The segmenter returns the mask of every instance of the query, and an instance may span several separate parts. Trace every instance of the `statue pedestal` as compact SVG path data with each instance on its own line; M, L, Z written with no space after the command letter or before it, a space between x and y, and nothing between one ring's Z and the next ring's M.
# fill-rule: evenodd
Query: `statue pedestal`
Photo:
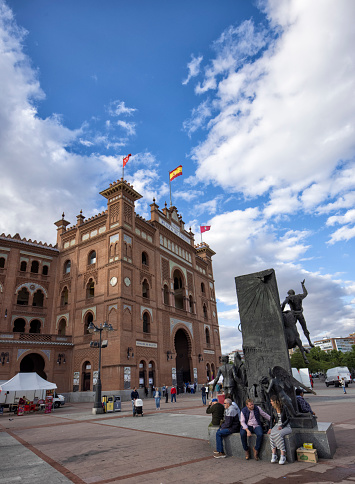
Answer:
M290 424L292 429L296 429L300 428L305 429L312 429L317 427L317 420L314 416L309 413L307 416L297 417L291 417L290 420Z
M313 443L313 447L317 450L318 456L320 458L328 459L333 458L336 450L336 442L333 428L331 423L327 423L319 422L315 428L293 428L291 433L285 437L286 453L287 462L291 463L297 460L296 449L302 447L304 443ZM239 432L235 433L223 438L225 453L230 456L235 456L245 460L245 452L242 446ZM271 461L271 451L269 439L269 435L265 433L262 445L259 455L261 460L267 461ZM216 433L219 427L208 427L210 447L216 451ZM256 440L254 433L248 440L251 449L255 446ZM253 452L251 451L251 458L253 458Z

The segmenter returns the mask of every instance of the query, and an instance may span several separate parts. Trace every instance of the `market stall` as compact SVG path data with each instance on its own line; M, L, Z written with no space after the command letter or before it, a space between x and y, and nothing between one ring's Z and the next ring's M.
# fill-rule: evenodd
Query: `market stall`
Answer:
M0 384L0 407L8 408L19 415L33 411L45 410L46 414L52 410L53 396L54 391L57 387L56 383L49 382L40 377L37 373L32 372L30 373L19 373L9 380Z

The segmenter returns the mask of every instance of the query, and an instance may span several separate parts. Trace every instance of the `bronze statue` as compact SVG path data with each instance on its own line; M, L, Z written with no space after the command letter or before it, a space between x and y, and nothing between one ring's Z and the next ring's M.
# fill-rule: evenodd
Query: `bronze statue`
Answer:
M212 390L214 391L216 385L220 377L223 376L223 388L225 395L229 394L232 398L232 400L236 402L239 407L238 401L237 382L240 381L237 375L236 368L234 364L229 363L229 356L222 356L221 360L222 364L218 369L216 377L212 382Z
M288 291L288 295L285 299L281 305L282 312L284 309L287 303L288 304L297 321L301 324L304 334L308 341L311 347L315 347L311 341L310 336L305 319L303 315L303 310L302 303L303 299L308 295L308 293L304 285L305 281L304 279L301 283L303 291L303 294L298 294L296 295L294 290L292 289Z
M292 311L286 311L282 312L284 325L287 344L289 349L296 348L294 347L298 346L302 355L304 361L307 366L309 363L305 353L309 353L309 350L303 347L302 342L299 335L296 324L297 320L295 316Z

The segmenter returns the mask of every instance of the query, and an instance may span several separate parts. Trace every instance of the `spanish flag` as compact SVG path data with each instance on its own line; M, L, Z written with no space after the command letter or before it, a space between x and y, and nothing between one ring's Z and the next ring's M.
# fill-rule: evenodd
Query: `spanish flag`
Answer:
M169 172L170 181L171 181L177 177L181 175L182 175L182 164L175 169L173 171Z
M123 158L123 166L124 168L127 163L128 163L129 159L129 158L133 155L129 154L127 156Z

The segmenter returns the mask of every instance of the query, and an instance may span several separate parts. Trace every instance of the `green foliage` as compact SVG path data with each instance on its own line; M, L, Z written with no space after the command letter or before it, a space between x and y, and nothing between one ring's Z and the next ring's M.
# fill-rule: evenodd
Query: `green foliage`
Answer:
M336 350L331 350L330 352L326 352L317 347L312 348L307 356L310 365L306 365L303 360L301 352L297 348L290 358L291 366L298 369L303 368L308 368L311 373L320 372L325 373L328 369L339 366L347 366L351 372L355 370L355 345L354 345L351 352L344 353Z

